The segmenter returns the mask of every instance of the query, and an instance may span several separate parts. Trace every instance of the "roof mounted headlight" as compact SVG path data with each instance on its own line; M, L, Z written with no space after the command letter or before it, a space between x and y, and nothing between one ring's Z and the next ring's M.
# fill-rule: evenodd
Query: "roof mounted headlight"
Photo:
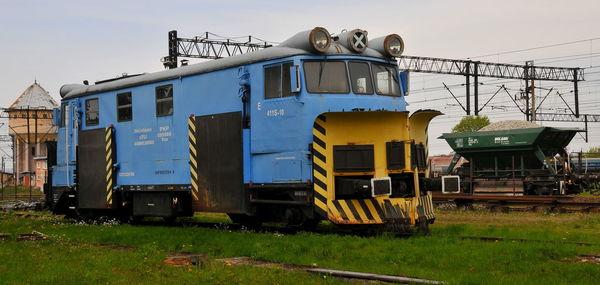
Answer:
M396 57L400 56L403 53L404 49L404 43L402 39L399 35L395 34L391 34L391 35L386 36L384 42L384 48L387 53L391 56Z
M328 50L331 44L331 37L329 33L325 28L321 27L317 27L313 29L312 29L309 35L309 40L312 46L316 51L320 52L324 52Z
M404 43L402 39L399 35L395 34L391 34L387 36L374 39L370 42L370 47L378 51L384 55L392 57L396 57L401 56L404 50Z

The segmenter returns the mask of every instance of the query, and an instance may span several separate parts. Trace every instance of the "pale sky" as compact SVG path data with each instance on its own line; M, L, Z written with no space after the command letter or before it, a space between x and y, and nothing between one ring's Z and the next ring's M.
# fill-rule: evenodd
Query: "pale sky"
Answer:
M67 83L80 83L84 80L94 81L111 78L124 73L131 74L164 70L159 59L167 54L167 32L175 28L181 37L191 37L207 31L230 37L252 35L269 41L280 42L300 31L322 26L334 34L346 29L360 28L368 30L370 39L395 32L403 37L406 45L405 54L436 57L463 58L494 54L477 60L522 63L526 60L535 60L536 64L586 68L586 84L582 84L580 96L582 113L600 114L599 84L600 72L600 41L600 30L600 1L537 1L508 0L502 1L462 0L456 1L277 1L75 1L0 1L0 60L2 64L0 80L0 107L6 107L36 79L58 102L60 86ZM444 141L434 139L447 131L460 119L461 110L441 84L456 85L451 89L456 96L464 96L464 77L414 74L410 79L413 92L408 99L412 111L421 108L440 109L448 115L434 120L430 131L431 153L447 153L449 149ZM494 99L484 111L492 120L523 119L505 93ZM487 78L481 80L487 84L480 88L482 104L497 90L494 85L505 84L515 94L520 85L519 81L496 80ZM579 136L570 146L573 151L600 145L600 123L589 123L591 142L586 144ZM557 96L549 96L542 109L557 110L562 102ZM583 42L508 54L504 52L570 42ZM555 84L569 103L571 84ZM569 126L583 128L583 124L559 124L545 121L548 126ZM555 86L551 83L540 82L542 86Z

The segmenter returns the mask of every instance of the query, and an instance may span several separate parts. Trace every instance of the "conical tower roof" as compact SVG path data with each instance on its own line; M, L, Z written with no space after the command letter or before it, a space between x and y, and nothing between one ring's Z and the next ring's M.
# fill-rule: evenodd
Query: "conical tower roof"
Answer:
M8 109L46 109L50 110L59 106L56 102L43 87L40 86L36 81L23 92Z

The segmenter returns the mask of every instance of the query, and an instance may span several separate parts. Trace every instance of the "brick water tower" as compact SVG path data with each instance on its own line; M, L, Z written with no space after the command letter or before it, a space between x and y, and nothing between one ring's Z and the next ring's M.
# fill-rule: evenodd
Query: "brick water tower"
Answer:
M48 92L35 81L32 85L27 88L6 111L9 116L9 135L12 137L14 149L16 176L17 183L24 186L32 186L41 189L46 179L47 173L46 157L47 157L46 141L52 141L56 140L56 128L52 123L52 117L53 109L58 107L58 105Z

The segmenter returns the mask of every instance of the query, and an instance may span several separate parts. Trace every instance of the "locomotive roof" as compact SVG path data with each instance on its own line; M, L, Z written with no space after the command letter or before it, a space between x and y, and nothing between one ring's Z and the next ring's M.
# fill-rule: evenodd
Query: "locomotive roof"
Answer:
M136 86L157 82L180 78L181 77L200 74L258 62L299 55L336 55L363 56L384 59L390 59L376 50L371 48L367 48L361 53L356 53L349 50L340 43L333 42L329 48L325 53L315 53L305 48L304 45L296 35L277 46L253 52L220 59L193 64L172 69L114 80L108 81L94 85L72 84L63 85L60 90L60 94L63 99L68 99L97 93L111 91Z

